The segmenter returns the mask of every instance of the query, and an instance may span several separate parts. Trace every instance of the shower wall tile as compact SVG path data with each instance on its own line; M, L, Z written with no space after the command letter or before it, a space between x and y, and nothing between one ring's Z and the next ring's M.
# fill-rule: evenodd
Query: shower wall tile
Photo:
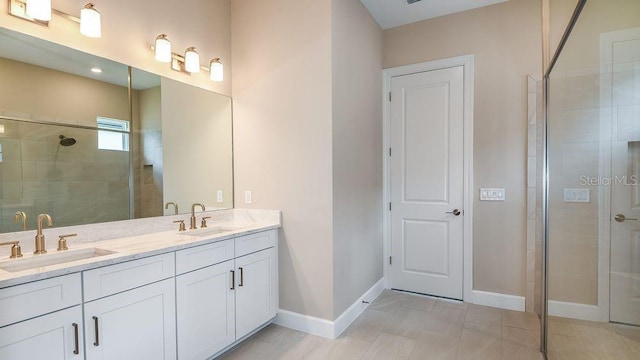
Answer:
M527 233L526 246L527 250L526 259L526 293L525 310L528 312L534 312L538 301L535 292L537 282L539 282L535 275L538 266L536 262L537 258L535 249L536 233L537 209L540 205L538 197L538 175L542 173L538 171L540 163L538 155L540 148L539 136L541 132L541 120L542 110L540 106L542 100L541 85L541 81L535 77L529 75L528 80L528 104L527 171Z
M561 175L576 175L578 176L586 174L594 175L598 174L599 168L599 154L600 144L597 142L583 142L579 143L563 143L561 155L562 153Z

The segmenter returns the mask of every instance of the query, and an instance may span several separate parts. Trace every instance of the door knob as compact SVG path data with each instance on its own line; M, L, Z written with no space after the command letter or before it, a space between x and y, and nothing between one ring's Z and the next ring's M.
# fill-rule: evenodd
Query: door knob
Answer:
M462 212L458 209L454 209L453 211L447 211L446 214L452 214L456 216L462 215L461 214Z
M627 218L625 215L621 214L617 214L614 219L616 221L621 223L627 221L636 221L639 219L633 218Z

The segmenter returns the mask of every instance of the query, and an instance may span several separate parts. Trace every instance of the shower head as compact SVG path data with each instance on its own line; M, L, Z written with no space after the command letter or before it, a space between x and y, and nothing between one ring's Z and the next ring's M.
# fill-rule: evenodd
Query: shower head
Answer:
M60 145L65 146L71 146L75 144L76 142L77 141L73 138L66 137L63 135L59 135L60 142Z

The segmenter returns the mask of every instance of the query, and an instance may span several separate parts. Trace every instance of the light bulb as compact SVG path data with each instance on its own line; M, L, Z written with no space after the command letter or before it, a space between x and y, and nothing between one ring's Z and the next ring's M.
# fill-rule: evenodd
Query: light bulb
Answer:
M200 71L200 63L199 54L196 52L195 47L190 47L186 49L185 54L185 70L188 72L192 73L196 73Z
M26 0L26 12L27 16L37 20L47 21L51 21L51 0Z
M101 17L99 12L97 11L92 3L87 3L80 13L80 31L82 35L93 38L101 38Z
M219 58L215 58L211 60L210 65L210 79L213 81L219 82L223 81L224 77L223 72L223 65L220 60Z
M172 58L171 42L167 38L167 34L161 34L156 37L155 43L155 59L160 62L167 63L171 62Z

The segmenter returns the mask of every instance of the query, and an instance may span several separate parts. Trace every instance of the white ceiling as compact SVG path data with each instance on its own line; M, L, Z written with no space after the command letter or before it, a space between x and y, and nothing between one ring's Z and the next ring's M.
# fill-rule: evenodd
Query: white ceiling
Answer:
M92 55L10 30L0 27L0 57L6 58L25 63L97 80L121 86L126 87L128 82L127 66L116 62ZM134 89L140 90L160 85L160 76L151 74L137 69L132 69L132 84ZM91 67L97 67L103 70L99 75L90 71Z
M365 6L377 22L383 29L387 29L415 22L482 7L508 1L509 0L422 0L409 5L406 0L360 0Z

